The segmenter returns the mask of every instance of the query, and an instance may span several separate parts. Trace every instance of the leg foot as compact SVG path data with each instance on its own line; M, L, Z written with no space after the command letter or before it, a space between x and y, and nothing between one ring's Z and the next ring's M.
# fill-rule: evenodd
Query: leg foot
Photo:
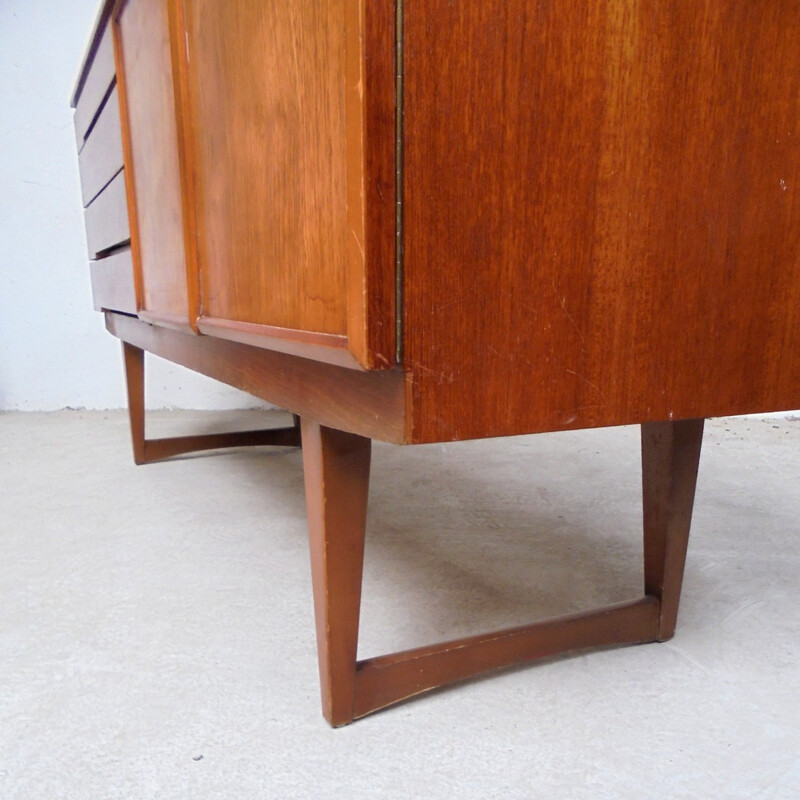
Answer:
M675 631L687 549L704 424L703 418L683 421L642 424L642 458L643 480L645 592L659 601L660 607L657 638L660 642L670 639Z

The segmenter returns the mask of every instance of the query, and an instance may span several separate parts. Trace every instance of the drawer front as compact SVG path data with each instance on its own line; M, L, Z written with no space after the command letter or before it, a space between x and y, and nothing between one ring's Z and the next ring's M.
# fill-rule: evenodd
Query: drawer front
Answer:
M117 174L123 167L123 156L118 97L116 88L114 88L104 104L79 156L79 164L84 208L88 206L92 201Z
M137 307L131 251L129 246L106 257L92 262L90 266L94 308L99 311L111 310L132 314L137 314Z
M97 310L110 310L137 314L137 299L130 243L130 232L123 161L123 152L119 97L117 89L113 31L109 23L110 6L103 6L78 81L72 104L75 109L74 122L86 227L94 305Z
M107 26L105 31L92 61L77 103L74 116L74 125L77 145L79 152L83 147L86 139L92 127L95 122L115 77L115 67L111 26Z
M106 252L120 245L128 243L130 239L130 231L123 169L111 182L92 202L86 209L85 213L88 249L90 258L94 259Z

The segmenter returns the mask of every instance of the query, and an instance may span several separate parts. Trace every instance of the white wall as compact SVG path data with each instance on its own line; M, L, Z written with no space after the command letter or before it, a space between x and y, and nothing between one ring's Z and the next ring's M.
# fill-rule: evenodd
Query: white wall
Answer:
M102 316L92 309L70 97L81 57L98 7L98 0L0 0L0 410L50 410L67 407L116 408L125 406L120 343L104 330ZM147 402L151 407L230 408L260 405L255 398L149 356Z

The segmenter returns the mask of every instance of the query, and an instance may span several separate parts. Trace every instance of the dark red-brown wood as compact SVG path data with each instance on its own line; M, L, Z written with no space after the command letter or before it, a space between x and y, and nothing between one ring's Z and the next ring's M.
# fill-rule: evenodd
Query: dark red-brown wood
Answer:
M340 0L322 7L185 0L109 0L103 6L76 92L79 147L88 132L81 159L90 254L109 256L93 266L98 305L138 313L140 319L107 312L107 328L124 342L136 463L216 446L297 442L298 429L147 441L144 435L144 350L256 394L301 416L323 703L334 726L440 685L513 663L582 647L669 639L675 631L705 416L797 408L800 400L800 112L800 5L763 0L638 3L622 0L591 4L498 0L469 4ZM371 438L415 443L642 422L645 596L620 605L356 662ZM106 154L115 101L106 27L111 14L125 170ZM137 271L135 285L118 274L130 256Z
M366 438L326 428L303 417L304 464L323 708L324 716L334 727L431 689L509 665L584 648L666 640L674 634L689 532L704 420L654 423L643 426L644 543L645 595L639 599L501 631L445 642L361 661L356 661L369 475L370 442Z
M654 640L658 616L658 602L651 596L614 605L590 611L478 636L470 637L358 662L356 677L356 696L354 717L359 717L447 683L462 680L506 666L584 648L650 642Z
M206 336L198 336L146 323L132 317L109 313L105 315L107 328L112 334L137 347L260 397L277 406L319 421L327 426L386 441L403 443L406 429L406 376L397 370L368 372L339 367L304 358Z
M800 287L800 4L792 2L713 0L658 2L543 2L495 0L469 4L416 0L405 4L405 366L414 372L414 440L452 439L796 408L800 402Z

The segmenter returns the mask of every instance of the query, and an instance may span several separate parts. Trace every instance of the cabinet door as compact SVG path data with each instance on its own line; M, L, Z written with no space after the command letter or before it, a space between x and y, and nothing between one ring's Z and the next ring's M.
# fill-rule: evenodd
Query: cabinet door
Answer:
M186 62L187 118L195 204L202 332L281 349L301 341L307 349L294 351L340 363L355 363L390 365L393 324L393 110L391 15L388 8L379 10L384 26L373 36L365 26L363 0L288 3L275 0L182 0L188 53ZM365 89L361 67L368 49L382 48ZM377 226L364 214L372 194L379 198L383 216ZM369 122L370 103L385 108L377 124ZM381 156L369 162L371 149L379 148Z
M211 318L340 335L346 334L345 277L346 241L345 112L343 94L344 27L340 19L342 2L301 3L194 0L186 4L189 45L190 91L194 120L203 312Z
M173 66L172 32L177 29L177 5L170 0L128 0L117 13L114 22L117 56L120 67L119 85L121 94L132 246L135 266L140 284L141 316L152 321L179 327L191 327L196 321L195 268L187 257L181 169L183 150L179 136Z

